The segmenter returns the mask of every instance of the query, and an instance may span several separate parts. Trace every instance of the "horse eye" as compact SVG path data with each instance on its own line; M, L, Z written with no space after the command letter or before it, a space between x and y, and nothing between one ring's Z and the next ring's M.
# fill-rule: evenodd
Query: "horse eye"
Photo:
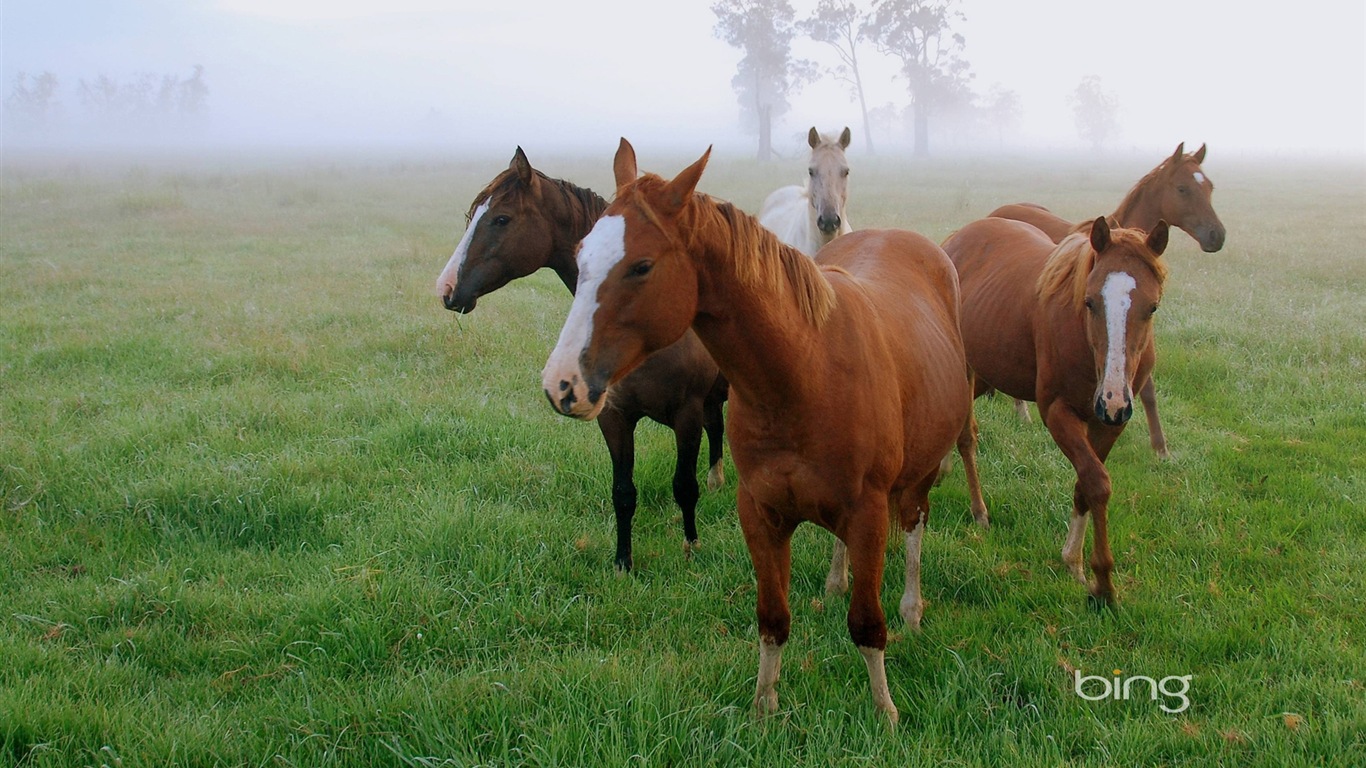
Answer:
M653 269L653 262L646 260L642 260L632 265L628 271L628 275L632 277L640 277L648 274Z
M497 215L492 221L492 225L502 227L510 223L510 217L506 215Z
M813 167L808 169L809 176L814 177L816 176L816 171Z
M1149 315L1154 314L1158 310L1159 306L1158 304L1154 304L1151 309Z
M1095 311L1095 305L1093 299L1087 296L1084 301L1084 305L1088 310Z
M1189 194L1190 190L1188 186L1184 185L1180 185L1178 188L1178 192L1183 195Z
M845 167L842 171L841 175L844 177L848 177L849 175L849 169Z

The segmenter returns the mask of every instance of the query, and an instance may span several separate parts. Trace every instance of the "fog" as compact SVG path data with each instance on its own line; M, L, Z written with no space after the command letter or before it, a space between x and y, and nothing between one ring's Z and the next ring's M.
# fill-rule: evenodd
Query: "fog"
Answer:
M2 149L132 146L320 148L422 146L449 152L566 149L610 154L620 135L644 146L696 151L709 144L750 153L757 142L743 127L731 80L742 53L715 37L711 0L659 3L636 0L504 0L478 3L431 0L123 0L3 0L0 66L6 101ZM996 86L1016 92L1023 109L1010 131L972 131L940 118L932 121L932 152L1085 152L1067 98L1085 76L1094 75L1118 101L1119 131L1102 146L1105 151L1169 152L1178 142L1236 153L1366 156L1366 5L1356 0L1304 0L1293 5L1175 0L1117 3L1088 0L961 0L967 20L958 24L978 95ZM774 148L791 155L811 124L827 132L851 125L858 153L863 121L846 87L827 75L803 88L774 129ZM158 124L108 108L98 116L81 98L80 83L142 84L154 102L158 85L186 83L198 65L207 91L200 108L187 115L163 104ZM865 46L862 53L869 108L910 102L894 61ZM12 97L21 72L31 79L45 71L58 77L51 109L39 124L22 122ZM822 44L799 39L793 53L831 67L836 55ZM910 138L890 128L873 133L880 151L898 151ZM801 18L815 0L792 0Z

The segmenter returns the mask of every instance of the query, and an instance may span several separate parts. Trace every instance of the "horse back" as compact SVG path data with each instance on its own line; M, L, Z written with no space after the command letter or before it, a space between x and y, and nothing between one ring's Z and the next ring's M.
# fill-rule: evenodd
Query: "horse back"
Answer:
M1055 243L1059 242L1074 230L1075 223L1061 218L1042 206L1030 203L1019 203L1001 206L987 216L1013 220L1030 224L1042 231Z
M966 376L966 365L959 328L960 317L958 276L947 256L933 241L913 232L897 230L860 230L835 239L821 250L816 263L837 269L827 271L839 297L837 306L857 304L866 306L865 324L876 326L876 331L864 331L865 337L883 338L896 371L904 410L906 463L920 469L922 463L934 466L951 447L966 418L971 402Z
M1055 244L1040 230L1028 224L1003 218L990 217L970 223L950 236L944 243L944 249L957 270L962 296L962 335L968 363L980 379L994 388L1018 399L1034 401L1037 369L1034 327L1038 312L1037 283L1045 263Z

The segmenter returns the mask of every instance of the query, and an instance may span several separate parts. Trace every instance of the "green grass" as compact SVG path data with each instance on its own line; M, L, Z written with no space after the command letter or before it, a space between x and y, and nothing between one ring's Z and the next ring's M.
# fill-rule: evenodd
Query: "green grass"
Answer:
M888 734L872 707L862 663L844 630L844 601L821 594L831 537L806 527L794 539L793 628L774 718L750 713L757 658L752 572L733 512L734 480L699 504L700 554L686 560L670 491L672 435L653 424L638 430L636 573L615 576L608 458L596 428L554 416L539 391L539 372L570 302L549 272L509 286L463 318L441 310L430 288L460 234L468 202L506 157L10 159L0 195L0 765L1069 765L1347 765L1366 750L1366 396L1365 186L1360 162L1299 166L1210 157L1229 243L1207 255L1181 234L1167 253L1173 272L1159 321L1158 387L1173 459L1157 461L1138 419L1109 459L1120 610L1094 614L1059 562L1073 476L1040 424L1019 425L1007 400L980 401L982 475L995 526L985 534L970 523L961 470L939 487L925 553L926 618L922 634L904 633L895 614L902 554L890 550L884 604L893 620L887 668L902 727ZM1075 219L1106 213L1157 158L1055 166L1032 161L944 160L924 163L854 157L852 223L913 228L937 239L1001 203L1033 199ZM1194 676L1188 711L1169 716L1149 700L1087 702L1073 694L1071 672ZM796 180L800 168L715 156L700 187L754 211L769 189ZM609 191L611 157L536 157L539 169ZM643 168L673 174L691 160L640 149Z

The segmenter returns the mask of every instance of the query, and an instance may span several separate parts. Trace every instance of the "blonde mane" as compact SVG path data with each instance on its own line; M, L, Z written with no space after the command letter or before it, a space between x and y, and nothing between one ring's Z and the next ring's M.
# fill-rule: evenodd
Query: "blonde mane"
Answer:
M782 241L751 216L728 202L716 199L702 193L695 193L679 215L679 228L685 250L693 254L705 251L723 252L731 255L730 264L741 285L780 295L789 293L803 318L818 328L824 324L836 304L836 295L829 281L812 259ZM634 184L635 201L646 218L667 235L668 231L646 199L647 194L663 188L664 180L648 173Z
M1097 255L1090 243L1089 233L1074 232L1063 239L1049 255L1037 282L1037 289L1040 299L1045 301L1056 296L1066 296L1078 311L1084 306L1087 280L1095 265ZM1145 233L1136 229L1115 228L1110 231L1111 242L1117 244L1128 242L1131 246L1131 250L1142 259L1152 272L1160 285L1164 284L1167 274L1165 262L1147 246Z

